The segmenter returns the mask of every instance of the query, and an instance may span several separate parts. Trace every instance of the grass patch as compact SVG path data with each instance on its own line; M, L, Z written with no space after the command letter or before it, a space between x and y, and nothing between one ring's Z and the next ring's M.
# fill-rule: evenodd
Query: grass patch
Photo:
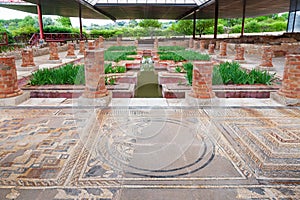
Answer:
M107 61L111 61L118 62L122 60L134 60L134 58L131 58L127 56L130 55L134 55L138 54L134 51L123 52L113 51L105 51L104 54L104 60Z
M29 82L30 85L61 85L65 84L74 85L81 85L85 83L84 68L84 67L85 66L81 65L68 64L60 68L54 69L41 69L33 73Z
M235 62L229 63L231 62L226 62L216 66L215 65L213 69L212 82L213 85L220 85L239 84L244 85L248 84L251 85L258 84L271 85L273 81L276 81L275 74L271 74L270 73L266 71L262 71L255 69L253 69L249 72L241 68L239 63ZM187 80L189 85L192 85L193 70L193 66L191 63L187 63L183 65L184 68L187 73L186 78Z
M210 56L206 54L201 54L197 52L185 50L180 50L182 51L173 51L175 52L169 51L162 51L158 52L160 56L160 60L172 60L176 62L187 61L194 61L198 60L201 61L208 61L210 60Z
M180 46L159 46L158 50L161 51L180 51L186 49L184 47Z
M134 46L112 46L108 48L107 51L124 51L129 52L136 51L136 47Z
M84 65L80 65L68 64L60 68L52 69L40 69L32 74L29 84L34 86L47 85L84 85L85 83L85 74ZM118 66L114 67L113 68L111 64L105 64L105 74L114 73L125 73L126 71L126 67L122 66ZM116 79L116 78L113 77L109 77L104 80L106 80L106 84L114 84Z

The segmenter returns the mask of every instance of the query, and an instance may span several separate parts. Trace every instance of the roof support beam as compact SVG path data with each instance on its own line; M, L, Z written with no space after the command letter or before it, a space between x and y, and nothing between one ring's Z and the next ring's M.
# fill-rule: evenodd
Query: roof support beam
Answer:
M219 0L215 0L215 14L214 29L214 39L218 38L217 37L218 26L219 12Z
M186 18L193 14L195 11L197 12L201 9L209 5L210 5L215 2L215 0L211 0L206 2L200 6L196 6L196 7L188 11L182 15L179 16L175 19L177 20L181 20Z
M43 22L42 19L42 10L40 2L37 4L38 21L39 23L40 35L40 39L43 40L44 38Z
M82 10L81 5L82 4L78 3L79 9L79 21L80 35L80 40L84 39L83 38L82 23Z
M242 38L244 35L244 30L245 20L246 6L246 0L243 0L243 12L242 21L241 36Z
M107 17L113 21L116 21L116 18L108 13L92 5L85 0L75 0L77 1L81 4L92 10L94 10L94 11L103 15Z
M195 39L196 31L196 11L194 11L193 18L194 16L193 21L193 39Z

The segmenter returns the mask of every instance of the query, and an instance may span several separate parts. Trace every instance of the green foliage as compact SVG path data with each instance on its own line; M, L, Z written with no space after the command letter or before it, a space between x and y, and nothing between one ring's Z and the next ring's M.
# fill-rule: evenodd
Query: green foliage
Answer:
M206 54L201 54L197 52L186 50L182 50L178 51L173 51L175 52L169 51L162 51L158 52L160 56L160 60L172 60L176 62L187 61L191 61L200 60L205 61L210 60L210 56Z
M48 26L44 27L44 32L47 33L72 33L72 29L67 27L59 26Z
M84 67L85 66L81 65L68 64L60 68L54 69L41 69L33 73L31 78L30 81L30 85L58 85L65 84L76 85L80 85L85 83L84 68Z
M72 25L69 17L60 17L55 20L62 26L65 27L72 27Z
M104 60L106 61L110 61L119 62L121 60L134 60L134 58L126 57L129 55L134 55L138 54L134 51L135 52L127 52L111 51L105 51L104 56Z
M131 51L131 52L136 51L136 47L134 46L112 46L108 48L107 51L124 51L128 52Z
M185 63L184 62L183 67L187 74L186 73L186 78L188 82L189 85L192 85L193 75L193 64L191 63Z
M96 36L97 37L101 36L107 39L108 38L115 36L121 33L120 32L119 30L105 30L93 29L95 30L91 30L90 33L91 34Z
M125 73L126 71L126 67L124 66L118 66L112 67L112 66L111 62L110 64L105 64L105 74L114 73Z
M201 54L197 52L193 51L185 50L181 51L176 51L175 53L180 56L184 58L185 60L192 61L199 60L204 61L208 61L210 60L210 56L207 54Z
M240 68L240 64L236 62L228 63L230 62L226 62L219 65L220 66L215 66L213 72L213 83L214 85L221 84L251 84L249 85L256 84L263 84L270 85L275 79L275 74L271 74L266 71L262 71L254 69L249 72L245 70Z
M114 76L106 76L105 79L105 84L108 85L114 85L116 81L116 77Z
M180 73L184 72L184 71L183 67L179 66L176 66L175 68L175 72Z
M185 59L181 56L174 52L159 52L160 61L161 60L172 60L176 62L184 61Z
M138 25L141 27L146 28L151 28L149 27L156 28L161 28L162 26L162 22L161 24L158 20L150 19L144 19L140 21Z
M184 50L185 48L181 46L159 46L158 50L161 51L175 51Z

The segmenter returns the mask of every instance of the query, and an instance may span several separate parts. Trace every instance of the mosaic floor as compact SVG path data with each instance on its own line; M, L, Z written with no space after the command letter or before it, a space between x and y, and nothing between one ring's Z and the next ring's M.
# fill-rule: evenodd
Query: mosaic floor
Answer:
M209 107L200 109L183 107L165 108L124 107L103 109L55 108L4 108L0 109L0 199L144 199L184 199L300 199L300 109L283 107L245 108L234 107L220 108Z

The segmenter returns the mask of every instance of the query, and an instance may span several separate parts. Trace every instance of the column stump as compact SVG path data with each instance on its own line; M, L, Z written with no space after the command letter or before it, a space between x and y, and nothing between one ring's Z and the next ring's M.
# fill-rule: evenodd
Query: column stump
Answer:
M51 63L62 63L62 61L59 56L58 51L57 43L55 42L50 42L49 45L49 51L50 55L49 60Z
M263 52L262 53L261 62L259 66L257 66L257 69L262 70L270 71L274 71L275 69L272 62L273 56L273 51L271 47L272 46L263 46L262 49Z
M293 106L300 106L300 55L291 54L286 56L283 80L281 89L277 92L275 93L271 93L271 98L280 103L284 105Z
M15 61L14 57L10 56L8 57L0 57L0 106L14 106L21 103L26 100L30 98L30 93L27 92L23 93L23 92L18 86L17 74Z
M213 63L210 61L201 61L199 62L194 62L193 65L194 65L193 70L193 77L192 90L186 94L186 100L188 104L193 105L211 105L216 104L217 99L214 92L212 90L212 77Z
M75 55L75 44L74 43L70 43L69 42L68 47L66 58L69 59L74 59L78 57Z
M86 50L85 61L85 81L86 81L85 85L85 89L82 95L78 100L79 104L82 106L107 106L109 103L111 99L111 93L109 93L107 89L105 84L104 61L104 49L97 49L93 50Z
M38 70L38 67L34 62L33 50L31 49L23 49L21 53L22 55L22 62L21 67L17 67L18 70L21 71L34 71Z

